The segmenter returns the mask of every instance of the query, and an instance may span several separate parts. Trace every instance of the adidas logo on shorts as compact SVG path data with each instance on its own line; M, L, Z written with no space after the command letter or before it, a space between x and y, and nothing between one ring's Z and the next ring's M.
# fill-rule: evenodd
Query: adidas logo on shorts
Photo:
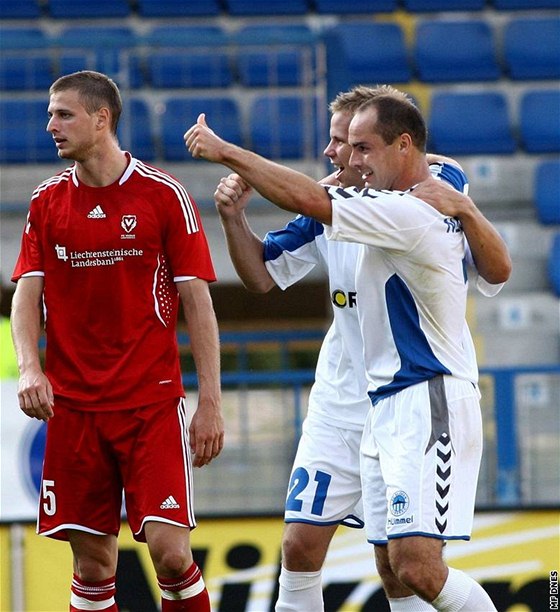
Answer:
M164 500L160 506L161 509L176 509L180 508L180 506L172 495L169 496L169 497Z

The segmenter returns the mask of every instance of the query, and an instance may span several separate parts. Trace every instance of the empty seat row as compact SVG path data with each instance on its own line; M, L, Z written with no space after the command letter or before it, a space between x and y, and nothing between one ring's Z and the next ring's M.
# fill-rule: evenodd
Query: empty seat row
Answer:
M66 28L54 39L49 39L40 28L3 28L0 34L0 88L8 90L41 89L59 75L85 68L96 69L121 79L127 74L125 85L138 88L226 87L237 81L244 86L294 86L313 83L319 39L306 25L248 25L229 36L219 26L156 26L145 36L137 37L131 28L118 26L104 27L79 26ZM495 32L486 20L453 21L427 20L417 24L413 46L408 49L402 28L397 23L343 22L327 30L322 38L326 44L330 93L336 93L358 83L408 83L414 78L426 83L492 81L505 77L515 80L560 79L560 18L513 18L504 25L503 42L498 53Z
M402 27L395 23L340 22L326 33L328 73L331 81L329 85L331 95L359 83L406 83L415 78L426 83L438 83L494 81L503 77L516 80L560 79L560 18L511 18L504 24L501 43L496 29L487 20L421 20L416 27L414 41L408 48Z
M134 98L125 102L119 130L119 138L123 148L128 149L136 156L148 161L160 158L170 161L192 160L185 147L183 137L185 130L195 123L200 113L205 113L209 124L224 138L234 143L246 146L269 158L316 158L321 144L317 122L317 103L312 97L298 96L256 96L250 110L251 117L247 132L244 131L238 104L231 97L189 98L170 98L153 110L143 98ZM34 99L0 100L0 163L54 162L57 158L51 135L46 132L47 121L46 102Z
M177 26L155 27L145 36L137 38L131 28L119 26L97 27L76 26L67 28L55 39L49 39L40 28L4 28L0 37L0 89L8 90L43 89L60 75L83 69L95 69L113 76L122 85L135 88L146 86L157 88L226 87L237 81L243 86L293 86L314 84L317 48L315 37L307 26L247 25L229 37L219 26Z
M506 96L500 92L468 92L464 93L436 92L432 97L428 128L429 132L430 149L438 153L450 155L503 154L508 155L520 150L531 154L552 153L560 152L560 89L548 89L546 90L530 90L521 95L517 117L514 117Z
M136 14L142 17L182 17L217 16L223 13L233 16L268 15L303 15L313 12L320 14L361 14L387 12L403 9L412 12L457 11L477 11L489 7L499 10L537 9L558 8L558 0L353 0L347 3L336 0L241 0L198 0L189 3L184 0L137 0L133 2L126 0L58 0L19 0L15 2L4 0L0 4L0 18L27 19L47 16L57 19L88 18L122 18Z
M221 136L269 158L316 158L326 141L326 134L318 119L322 114L315 97L300 95L263 95L252 98L246 130L236 98L230 97L185 97L169 98L161 104L149 105L144 98L133 98L126 103L120 128L121 144L146 161L160 158L173 161L190 159L182 139L186 128L194 123L200 113L205 112L209 122ZM428 119L429 149L437 153L454 156L488 154L509 155L521 150L531 154L560 153L560 91L556 90L528 91L520 101L519 118L513 122L506 97L498 92L464 93L434 92ZM46 132L47 117L45 101L34 99L0 100L0 163L52 162L57 158L51 137Z

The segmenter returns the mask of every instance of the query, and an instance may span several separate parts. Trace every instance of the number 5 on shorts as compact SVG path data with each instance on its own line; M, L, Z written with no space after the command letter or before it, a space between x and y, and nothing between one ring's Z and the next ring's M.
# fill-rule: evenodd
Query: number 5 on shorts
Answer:
M46 515L53 516L56 512L56 497L53 489L55 484L53 480L43 480L42 485L43 509Z

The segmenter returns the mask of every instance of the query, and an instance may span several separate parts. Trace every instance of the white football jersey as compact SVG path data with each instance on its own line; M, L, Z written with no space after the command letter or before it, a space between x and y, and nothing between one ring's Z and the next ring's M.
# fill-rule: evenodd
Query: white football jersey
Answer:
M323 225L310 218L298 216L281 230L270 232L264 237L264 254L265 264L271 276L280 288L285 289L301 279L316 267L323 270L329 277L330 298L333 310L333 320L321 347L317 365L315 382L311 391L308 411L337 426L354 429L362 429L371 402L367 395L368 384L365 374L364 351L357 306L361 300L356 289L356 266L359 254L363 248L360 244L327 240ZM432 175L448 182L459 191L465 192L469 189L466 177L460 169L448 164L432 164L430 168ZM474 348L465 322L465 344L474 359Z
M268 233L264 240L264 253L266 267L278 286L283 289L295 283L315 267L323 269L329 278L329 289L333 312L333 320L322 344L317 362L315 382L310 393L308 412L315 414L333 425L349 429L362 429L368 411L371 405L367 392L361 335L357 312L357 295L355 287L356 262L361 246L353 243L327 241L322 223L299 215L282 230Z
M374 403L407 387L442 374L450 375L477 383L478 373L472 342L465 321L467 290L466 260L468 248L460 223L455 219L443 215L423 201L407 193L386 191L326 188L333 202L332 226L326 226L326 234L329 239L362 243L356 271L356 288L360 298L359 316L370 395Z

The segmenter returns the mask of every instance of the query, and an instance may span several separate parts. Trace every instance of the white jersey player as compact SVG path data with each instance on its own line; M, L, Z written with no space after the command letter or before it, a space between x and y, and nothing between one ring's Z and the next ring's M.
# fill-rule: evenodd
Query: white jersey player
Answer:
M267 199L284 209L312 217L329 226L328 235L334 239L361 243L357 272L358 309L372 408L369 413L362 446L362 473L367 529L376 545L376 561L392 610L418 610L422 600L440 610L488 611L495 608L483 588L465 574L448 567L442 558L442 539L469 537L481 448L480 411L472 349L464 346L467 277L463 272L467 253L461 225L450 216L428 206L430 186L438 182L430 178L425 151L427 133L422 115L406 95L387 86L360 107L350 123L351 166L359 170L370 192L330 187L327 191L303 175L220 139L206 124L203 116L185 133L185 142L192 155L226 165ZM423 199L379 190L409 190L422 182L416 193ZM465 216L467 227L479 216L473 205ZM374 510L382 508L383 524L379 522ZM461 491L462 477L468 480Z

